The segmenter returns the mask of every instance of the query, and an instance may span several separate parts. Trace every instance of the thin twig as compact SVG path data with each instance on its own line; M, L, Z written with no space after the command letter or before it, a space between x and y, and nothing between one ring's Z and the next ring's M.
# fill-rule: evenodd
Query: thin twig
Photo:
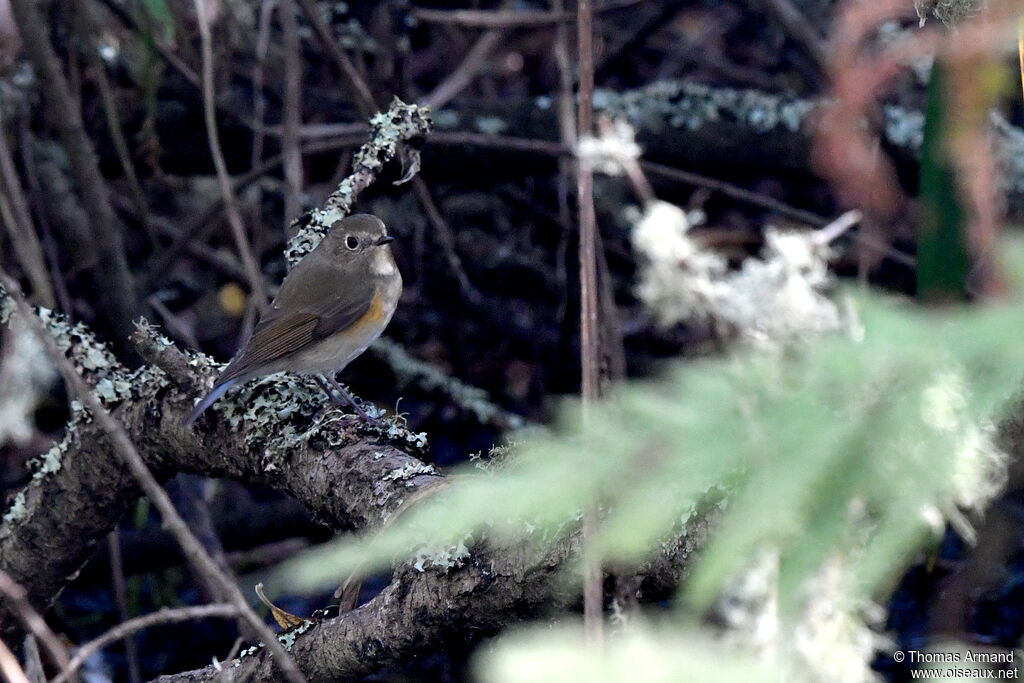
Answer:
M105 66L100 56L97 38L99 31L88 0L75 0L75 9L79 30L85 43L86 63L95 76L97 86L100 93L106 124L125 178L141 224L154 249L158 246L156 234L148 219L148 209L144 194L133 163L129 147L123 133L116 103Z
M0 672L7 683L29 683L29 680L14 654L2 639L0 639Z
M476 303L482 302L482 297L477 289L471 283L464 269L460 258L457 252L454 235L434 201L426 184L420 176L414 176L413 181L413 188L440 243L450 267L458 280L463 293L471 302Z
M567 154L559 158L557 184L558 217L561 230L560 238L556 248L555 265L556 280L559 288L559 303L556 313L556 318L559 323L563 323L568 306L569 296L566 256L568 251L570 235L573 233L569 186L574 170L572 161ZM569 53L569 24L560 23L556 26L555 35L554 55L559 75L559 85L556 104L560 140L567 152L575 148L576 142L575 115L575 105L573 97L574 76ZM552 0L552 10L557 13L564 11L564 0Z
M124 427L111 416L69 360L57 346L54 339L28 305L16 282L0 268L0 283L7 291L27 325L31 328L64 378L70 394L75 396L89 412L93 419L109 437L112 448L132 473L145 493L160 513L164 526L177 540L185 556L197 571L219 586L228 600L238 610L240 618L260 636L285 678L292 683L305 683L305 679L292 658L274 634L247 603L239 588L220 568L193 534L140 455Z
M828 62L828 54L825 41L821 35L801 12L788 0L759 0L790 37L797 41L807 52L815 62L819 72L824 73Z
M637 159L629 156L624 155L619 161L634 192L643 205L648 205L656 201L656 196ZM599 132L601 137L615 137L613 122L606 116L599 116L597 123Z
M127 622L129 618L127 600L126 580L124 575L122 549L119 530L115 529L107 535L111 580L114 591L115 600L121 622ZM142 680L140 671L136 641L130 634L125 639L125 651L128 663L129 676L131 683L137 683ZM68 667L69 675L76 670L74 659Z
M682 182L716 191L723 195L751 205L756 206L800 222L819 227L826 225L829 219L805 210L794 207L768 196L754 192L721 180L648 161L640 161L641 168L651 175Z
M233 667L222 667L221 663L215 661L215 665L220 671L216 680L226 683L232 682L234 679ZM236 639L223 662L229 662L234 660L240 650L244 640L240 637Z
M213 59L210 28L204 5L207 0L194 0L201 38L202 66L202 89L204 105L204 116L209 146L216 170L217 179L224 202L225 210L237 250L245 268L255 306L261 313L266 307L267 303L264 283L260 269L249 244L220 144L217 128L213 78Z
M39 230L39 236L59 310L67 315L71 315L72 307L70 298L60 265L56 247L47 213L42 206L43 202L39 200L43 195L38 175L39 171L34 155L34 138L31 133L30 124L27 116L21 115L19 119L18 145L22 164L31 197L38 198L31 205L32 216Z
M279 13L283 33L284 67L283 130L282 147L284 159L285 193L284 214L284 236L289 237L287 230L290 224L301 212L300 194L302 185L302 159L299 147L298 132L302 116L302 82L301 45L298 32L295 6L291 0L280 0Z
M600 398L600 367L599 306L596 221L593 190L593 174L589 159L577 156L577 195L579 219L579 246L581 310L580 319L581 335L582 397L585 422L592 405ZM584 629L589 643L597 647L602 640L603 622L603 593L601 564L595 548L598 522L597 501L583 512L582 535L584 610ZM577 139L593 134L593 100L594 78L593 43L593 14L590 0L579 0L577 8L578 85Z
M1024 15L1023 15L1017 19L1017 40L1018 44L1019 66L1022 89L1022 93L1024 93Z
M504 31L495 29L484 33L470 49L457 67L431 92L421 99L422 105L436 111L452 100L470 84L478 73L483 67L492 51L500 44L506 35Z
M54 294L44 261L42 247L38 237L33 229L33 225L22 190L7 140L2 112L0 112L0 191L9 201L0 203L1 219L11 239L11 245L18 259L19 264L32 286L33 293L41 305L52 308L54 304Z
M828 219L727 182L699 174L647 161L639 161L641 168L649 174L713 190L737 200L774 212L797 221L821 227L828 223ZM430 143L445 145L465 145L553 156L573 156L572 148L558 142L461 131L439 131L432 134Z
M162 280L186 250L205 260L210 260L194 249L207 250L203 244L208 234L218 225L219 216L225 207L223 196L219 194L206 209L180 231L175 231L173 242L158 255L149 267L149 271L143 281L143 291L150 292L162 284ZM301 154L312 154L336 150L340 148L357 147L365 140L365 125L363 132L332 140L326 140L302 145ZM279 154L266 160L261 164L233 181L233 189L236 195L268 173L280 167L283 162L283 155ZM156 222L156 227L163 232L168 233L161 226L162 222Z
M86 643L79 648L70 662L50 683L66 683L90 657L110 644L122 639L129 639L132 634L155 625L210 618L233 618L239 616L239 610L231 604L210 604L205 605L171 609L163 608L155 612L128 620L110 629L100 636Z
M556 9L552 11L510 10L501 9L495 10L440 10L421 8L414 8L412 14L416 19L425 23L432 23L473 28L504 29L571 24L576 18L575 13ZM626 8L637 4L643 0L613 0L594 10L600 13Z
M378 110L371 92L365 81L338 43L330 34L310 0L296 0L302 10L318 39L341 73L350 83L353 87L357 106L364 117L369 117Z
M70 660L67 649L38 612L29 603L25 589L5 572L0 569L0 594L6 596L8 603L27 628L42 644L53 663L62 668L66 666Z
M259 126L254 132L252 153L250 167L255 167L262 161L265 131L263 127L265 122L266 97L263 91L264 87L267 56L269 49L271 21L276 0L262 0L260 10L256 44L255 59L252 75L253 87L253 119Z
M194 87L201 92L203 88L201 78L176 54L159 39L154 36L149 43L162 61ZM99 0L122 25L131 31L145 34L146 30L140 26L139 22L119 0ZM280 135L280 130L262 127L259 121L254 121L239 112L220 104L216 104L217 109L221 111L253 131L262 131L276 136Z
M24 663L23 670L31 683L45 683L46 679L45 669L39 649L37 640L32 633L26 634L23 642L22 655Z
M79 106L64 75L39 6L35 0L12 0L11 6L24 42L25 49L33 65L50 110L56 113L52 120L61 137L82 203L89 216L105 293L98 301L111 325L123 340L127 337L138 306L133 279L129 270L122 235L109 200L106 184L99 171L98 161L92 142L87 136Z
M862 211L852 210L846 212L826 226L819 230L814 235L814 240L816 244L823 245L829 244L859 223L863 217Z

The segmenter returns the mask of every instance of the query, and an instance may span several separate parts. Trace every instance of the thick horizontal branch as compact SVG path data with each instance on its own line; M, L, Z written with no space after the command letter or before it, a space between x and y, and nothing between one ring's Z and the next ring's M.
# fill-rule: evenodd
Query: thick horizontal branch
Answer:
M382 432L333 410L320 414L322 400L314 383L291 377L263 379L224 399L192 432L179 425L192 406L200 379L211 380L216 369L205 356L187 355L141 326L136 342L153 364L132 372L113 364L98 385L97 395L128 430L148 464L164 477L183 470L282 489L304 504L314 516L335 529L374 529L417 491L437 483L442 477L416 457L426 440L392 420ZM498 548L479 547L448 568L400 566L388 588L364 607L313 626L291 642L294 656L310 680L340 680L397 665L423 649L464 633L481 638L548 605L573 600L575 591L556 580L566 560L577 551L575 537L546 551L520 544ZM18 504L9 510L0 529L0 565L25 587L34 606L49 606L139 494L135 482L110 451L104 431L78 408L65 440L43 459L42 467ZM258 674L256 680L270 676L271 665L263 651L242 659L239 665ZM657 572L678 571L691 548L680 545L680 553ZM217 674L213 667L167 680L205 680ZM18 627L17 617L0 609L0 623L7 632ZM182 391L158 366L166 366L187 389ZM51 317L51 328L65 338L63 322ZM180 361L183 357L194 375L187 375ZM663 576L655 585L672 583Z
M293 377L269 378L253 383L222 401L194 431L180 426L197 396L193 391L182 391L152 364L131 372L105 358L107 371L95 385L98 396L126 428L151 468L163 478L185 470L282 489L305 505L314 517L335 529L371 528L402 503L410 487L438 478L432 467L413 457L425 444L425 437L390 421L385 432L364 426L333 409L320 414L323 402L316 385ZM43 609L53 602L140 493L133 479L112 453L106 435L77 404L65 438L37 461L35 476L5 513L0 531L0 567L25 588L33 605ZM188 356L197 379L211 380L216 367L204 356ZM59 337L89 338L84 330L66 327L53 317L50 325L62 331ZM18 627L16 618L0 605L0 630L7 632ZM173 349L164 339L157 346Z

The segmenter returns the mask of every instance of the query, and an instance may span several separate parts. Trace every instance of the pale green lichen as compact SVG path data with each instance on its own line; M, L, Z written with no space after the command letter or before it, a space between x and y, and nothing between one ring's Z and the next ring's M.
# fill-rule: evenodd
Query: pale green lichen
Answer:
M67 450L67 442L62 440L40 456L30 461L30 466L34 467L35 471L32 478L34 480L38 480L48 475L56 473L61 469L63 457Z
M502 445L491 446L486 457L480 452L470 454L469 459L474 465L478 469L490 474L502 471L513 461L513 456L521 445L519 441L510 441Z
M793 133L803 132L810 121L809 116L819 108L819 102L791 96L749 90L725 88L678 80L657 81L640 89L622 92L600 89L595 92L594 101L597 109L615 118L624 119L641 131L660 131L666 128L678 128L694 132L709 124L732 123L759 133L778 131ZM885 106L885 124L883 132L887 143L916 152L920 148L923 138L924 114L896 106Z
M284 646L285 650L290 652L294 646L296 641L299 636L309 631L317 623L311 620L304 619L302 624L277 635L277 640ZM243 659L253 656L267 648L262 641L239 652L238 657L232 662L232 668L236 668L240 666Z
M332 224L349 213L359 193L373 181L386 162L394 158L399 151L400 144L426 136L432 125L429 108L406 104L395 98L387 111L378 113L370 119L370 138L358 151L353 160L352 173L345 178L326 200L323 207L310 212L300 222L303 226L289 242L286 252L287 261L292 265L317 246Z
M760 132L768 132L781 127L793 133L799 131L815 106L812 102L794 97L764 93L759 91L714 87L698 83L666 79L645 87L620 93L612 90L598 89L594 95L595 108L616 118L623 118L635 126L647 130L660 130L666 126L694 131L709 123L733 122Z
M400 481L405 482L406 487L413 487L412 479L419 475L437 475L438 473L432 465L419 462L414 463L406 463L401 467L393 469L380 478L384 481Z
M33 474L28 484L16 494L9 508L2 518L5 523L19 521L25 518L29 512L28 501L28 494L30 489L41 486L46 478L60 471L63 465L63 459L68 450L70 436L65 436L62 440L53 446L45 453L28 461L27 467ZM83 412L74 414L68 428L68 433L73 434L75 430L87 417Z
M296 641L299 636L307 631L315 625L315 622L308 620L303 620L302 624L278 635L278 639L285 649L290 652Z
M26 516L28 511L26 504L26 492L24 489L16 493L11 505L3 517L3 522L8 523L23 520Z
M482 133L492 135L497 135L506 131L508 127L507 123L499 117L493 116L477 116L474 121L475 128Z
M439 550L418 549L413 557L412 565L415 570L422 573L429 568L433 568L445 573L451 569L462 567L471 554L464 540L459 542L454 546ZM471 538L467 535L466 539Z
M71 324L65 316L45 308L37 308L36 312L53 338L57 346L73 364L78 372L91 383L95 385L103 378L122 371L123 368L106 345L98 341L90 330L82 323ZM0 286L0 323L8 325L15 310L15 304Z
M161 332L159 327L154 325L144 318L139 318L134 324L136 328L142 335L146 339L150 340L157 351L162 351L175 346L173 342Z
M886 106L884 110L885 120L885 127L884 131L887 142L896 146L913 150L919 150L923 142L925 116L922 112L909 110L896 106Z
M341 448L351 444L355 432L372 435L413 448L426 449L426 434L409 432L401 416L387 416L372 405L364 405L364 410L379 420L379 424L367 424L351 413L329 405L323 392L311 379L285 373L280 373L258 379L230 392L212 407L242 438L247 449L260 455L260 465L264 472L282 471L294 451L315 442L330 448Z

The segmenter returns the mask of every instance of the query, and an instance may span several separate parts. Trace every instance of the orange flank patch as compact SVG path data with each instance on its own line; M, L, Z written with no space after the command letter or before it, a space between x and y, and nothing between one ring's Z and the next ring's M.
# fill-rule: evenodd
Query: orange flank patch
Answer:
M356 332L361 330L365 327L374 325L382 320L384 316L384 309L382 297L376 292L368 309L347 331Z

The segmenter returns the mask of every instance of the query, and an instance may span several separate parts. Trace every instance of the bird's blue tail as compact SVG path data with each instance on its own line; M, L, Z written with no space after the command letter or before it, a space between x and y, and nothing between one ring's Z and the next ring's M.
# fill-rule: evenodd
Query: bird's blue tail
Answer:
M203 399L199 401L187 419L183 422L183 426L191 426L200 415L215 402L222 397L224 393L238 382L240 378L233 378L215 386Z

